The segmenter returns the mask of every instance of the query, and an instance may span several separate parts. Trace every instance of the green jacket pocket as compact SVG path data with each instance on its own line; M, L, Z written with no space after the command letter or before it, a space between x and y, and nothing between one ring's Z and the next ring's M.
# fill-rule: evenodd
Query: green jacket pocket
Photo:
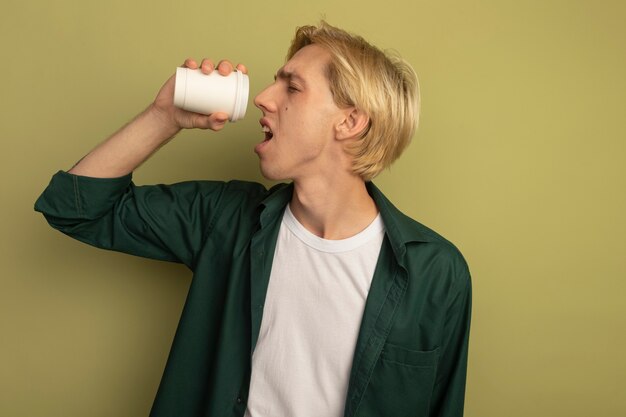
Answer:
M418 351L387 343L385 344L378 360L373 370L370 382L364 394L361 404L358 409L356 415L360 417L427 417L436 374L439 354L439 348L428 351Z

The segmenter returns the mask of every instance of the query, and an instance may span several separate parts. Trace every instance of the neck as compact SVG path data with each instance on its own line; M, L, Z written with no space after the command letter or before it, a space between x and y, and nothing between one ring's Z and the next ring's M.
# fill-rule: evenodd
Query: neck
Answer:
M303 180L294 180L294 193L290 204L290 208L295 218L310 232L322 238L335 240L348 238L355 235L366 228L377 216L378 210L374 202L368 193L364 182L360 177L351 175L345 178L319 178Z

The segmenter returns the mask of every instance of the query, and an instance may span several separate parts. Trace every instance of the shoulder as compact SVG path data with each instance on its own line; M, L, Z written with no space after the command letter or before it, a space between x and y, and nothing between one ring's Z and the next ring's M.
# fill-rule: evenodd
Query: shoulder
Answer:
M404 225L412 225L409 229L408 234L412 232L422 237L421 241L407 242L406 248L408 257L427 257L431 263L442 268L448 268L456 270L455 276L463 276L468 269L467 263L459 248L444 236L427 226L405 215Z
M262 184L245 181L228 181L194 180L167 184L133 186L133 192L140 208L150 212L161 210L169 212L175 207L184 212L193 212L200 213L204 216L215 218L224 211L245 213L253 211L265 197L269 191Z
M457 259L462 259L462 255L456 246L439 233L429 227L407 215L399 209L377 188L369 182L368 189L379 209L389 237L393 246L398 248L402 246L413 250L428 248L428 251L434 251L446 257Z
M406 244L406 250L404 260L404 264L411 281L417 285L413 285L413 291L422 291L429 294L432 299L437 299L445 305L451 305L455 300L464 299L470 296L472 287L470 269L464 256L457 246L434 230L417 221L410 219L414 227L421 235L428 237L421 242L410 242Z
M255 182L236 180L232 180L224 183L224 196L228 198L243 201L259 204L258 203L268 196L268 189L262 184Z
M386 198L383 203L385 208L380 211L384 213L384 221L390 241L397 255L402 258L405 266L411 275L423 277L427 276L432 280L447 287L469 287L470 276L467 262L458 247L440 233L403 213Z
M201 180L195 180L193 181L185 181L167 185L147 186L146 189L157 187L163 190L178 194L188 195L193 198L207 198L219 200L233 200L241 202L249 201L262 200L267 195L268 191L262 184L254 182L237 180L225 181Z

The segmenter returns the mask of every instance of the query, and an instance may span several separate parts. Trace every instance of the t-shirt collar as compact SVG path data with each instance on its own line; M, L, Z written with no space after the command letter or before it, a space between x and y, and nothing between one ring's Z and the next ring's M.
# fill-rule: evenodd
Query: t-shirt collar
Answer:
M395 254L399 259L403 257L406 250L406 244L412 242L429 242L435 240L434 238L426 227L408 217L395 207L372 182L367 182L366 187L369 193L375 202L380 212L386 231ZM281 216L286 206L291 200L293 192L293 183L277 184L268 191L268 195L261 203L261 227L264 227L267 223L273 219L282 218Z

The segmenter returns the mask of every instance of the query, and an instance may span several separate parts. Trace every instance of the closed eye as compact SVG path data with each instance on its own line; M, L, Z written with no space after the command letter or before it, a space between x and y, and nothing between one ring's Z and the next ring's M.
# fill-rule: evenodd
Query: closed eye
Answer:
M300 77L291 73L285 72L284 70L280 70L277 74L274 75L274 82L276 83L279 79L284 81L288 83L287 86L287 90L289 93L293 93L301 91L300 86L294 84L292 80L294 77L300 79Z

